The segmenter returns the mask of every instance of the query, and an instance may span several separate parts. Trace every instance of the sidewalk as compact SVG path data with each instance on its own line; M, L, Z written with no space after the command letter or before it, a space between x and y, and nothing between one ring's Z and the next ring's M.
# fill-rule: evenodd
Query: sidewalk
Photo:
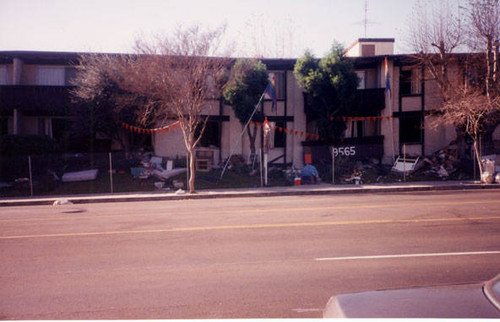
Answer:
M262 197L312 195L344 194L365 193L384 193L426 191L489 189L500 189L500 184L480 184L474 181L430 181L428 182L419 182L372 184L357 185L341 184L337 185L325 184L278 187L265 187L234 189L200 190L194 194L190 194L186 192L180 193L173 191L158 191L152 192L79 195L51 196L35 197L5 198L0 198L0 207L11 206L46 205L53 205L55 201L68 201L75 204L88 203L117 202L146 201L197 199L227 198L246 197Z

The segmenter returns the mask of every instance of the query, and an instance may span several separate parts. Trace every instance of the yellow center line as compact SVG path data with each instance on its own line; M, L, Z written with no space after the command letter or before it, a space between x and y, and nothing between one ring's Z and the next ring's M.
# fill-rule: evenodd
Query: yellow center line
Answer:
M197 212L193 212L175 213L179 216L186 215L210 215L256 213L264 214L269 213L285 212L287 213L292 212L338 210L369 209L394 208L405 207L417 207L421 208L427 206L452 206L471 205L500 204L500 200L476 200L472 201L456 201L442 202L444 201L422 203L424 202L380 204L362 205L329 206L313 207L283 208L238 209L236 210L205 210ZM158 213L123 214L110 215L76 216L70 213L66 216L29 218L5 219L0 219L0 223L19 222L50 221L73 220L98 219L123 217L142 216L159 216L167 214L168 209L164 212Z
M0 240L15 239L40 238L61 237L103 236L110 235L142 234L157 233L187 232L225 230L246 229L279 228L314 227L327 226L355 225L372 224L416 223L443 222L478 221L489 220L499 220L500 216L493 216L491 217L445 218L410 219L361 220L357 221L340 221L318 222L290 223L268 224L235 225L227 226L186 227L171 228L150 230L118 231L84 232L46 234L30 235L6 236L0 236Z

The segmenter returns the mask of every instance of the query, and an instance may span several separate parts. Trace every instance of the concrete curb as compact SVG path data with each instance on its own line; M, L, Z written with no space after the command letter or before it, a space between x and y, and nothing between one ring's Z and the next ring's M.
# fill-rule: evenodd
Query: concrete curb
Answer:
M486 185L472 182L436 182L393 184L388 185L380 184L353 186L340 185L336 186L327 185L315 186L284 187L244 189L201 191L195 194L176 194L172 192L159 192L138 194L136 193L112 194L88 195L55 196L24 198L0 199L0 207L19 206L52 205L58 200L66 200L74 204L97 203L124 202L150 201L183 200L226 198L261 197L295 196L316 195L352 194L369 193L393 193L454 190L471 190L500 189L500 184L492 184Z

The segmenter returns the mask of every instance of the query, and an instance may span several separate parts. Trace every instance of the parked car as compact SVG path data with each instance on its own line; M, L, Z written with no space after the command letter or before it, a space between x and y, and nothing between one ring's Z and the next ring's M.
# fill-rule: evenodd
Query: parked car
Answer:
M483 283L465 284L425 287L416 287L405 289L400 289L373 291L336 295L329 300L323 314L325 318L444 318L500 318L500 274L491 280Z

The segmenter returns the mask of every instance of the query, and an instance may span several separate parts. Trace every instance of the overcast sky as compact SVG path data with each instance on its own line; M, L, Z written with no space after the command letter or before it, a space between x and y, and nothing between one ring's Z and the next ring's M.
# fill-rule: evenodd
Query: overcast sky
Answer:
M180 25L200 24L211 28L226 24L228 37L234 41L237 56L252 56L256 55L290 57L300 57L308 48L318 57L322 57L336 40L347 46L361 37L396 38L396 53L405 52L404 43L408 19L415 0L367 0L367 22L365 35L365 0L254 0L248 1L228 0L32 0L0 0L0 50L76 51L81 52L132 52L133 40L142 35L149 35L153 33L167 33Z

